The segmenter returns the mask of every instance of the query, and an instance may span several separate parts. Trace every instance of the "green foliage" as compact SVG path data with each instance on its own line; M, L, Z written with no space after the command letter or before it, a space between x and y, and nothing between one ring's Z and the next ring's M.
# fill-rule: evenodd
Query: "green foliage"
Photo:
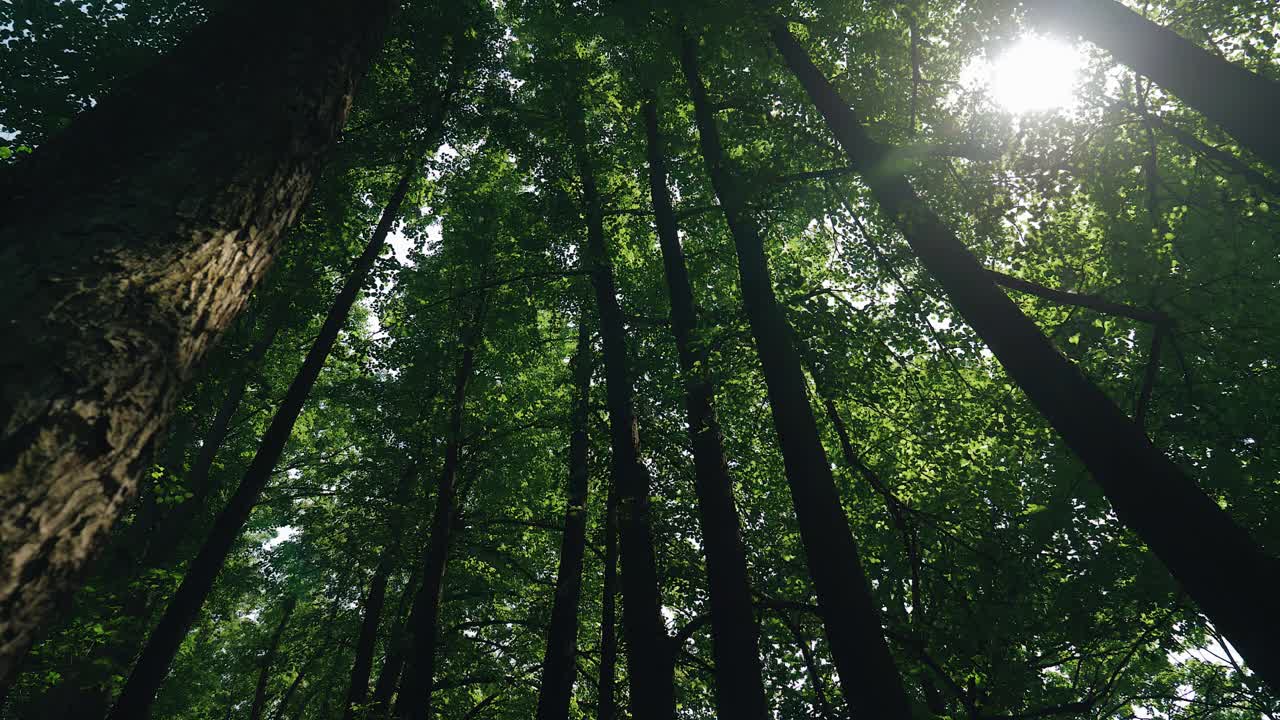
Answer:
M680 378L649 204L640 104L650 91L658 99L689 270L705 328L696 339L715 387L760 614L766 683L778 718L844 716L814 601L763 383L741 306L733 244L703 170L688 99L673 54L682 27L701 36L700 50L730 159L744 172L752 210L764 229L773 278L809 364L817 415L829 398L848 427L859 459L903 508L905 534L863 472L848 465L830 420L821 427L898 664L923 717L1058 717L1244 720L1280 713L1280 698L1244 668L1139 541L1121 526L1080 466L949 304L854 175L795 176L844 165L821 120L767 45L753 2L460 2L407 2L357 100L348 130L266 284L191 387L139 500L62 623L34 650L0 717L33 718L102 711L241 472L405 164L426 157L398 233L307 403L272 483L176 661L156 707L157 719L247 717L262 654L285 596L302 599L269 672L270 714L327 720L341 716L366 587L385 548L396 550L374 667L399 644L434 501L463 317L484 306L483 338L465 408L461 525L446 576L435 703L440 719L532 718L555 580L567 463L570 358L586 288L576 249L585 230L567 112L580 100L605 205L606 230L625 314L644 458L653 475L654 530L664 603L673 631L709 611ZM1023 32L1021 12L1004 2L858 3L798 0L773 4L805 37L817 62L858 107L877 138L907 149L900 161L923 195L988 267L1046 286L1167 313L1172 320L1146 416L1148 433L1266 546L1280 547L1280 343L1277 197L1167 132L1146 132L1142 109L1232 154L1231 140L1159 88L1137 87L1130 72L1090 48L1077 108L1015 118L964 79L971 58L995 54ZM0 146L0 162L14 162L204 18L213 3L9 3L0 11L1 127L24 144ZM1011 292L1028 315L1123 408L1133 409L1142 386L1153 328L1142 322ZM1170 0L1146 5L1152 18L1260 72L1280 77L1275 10L1262 1ZM609 448L603 411L592 411L591 526L579 622L580 675L571 717L595 717ZM152 529L198 492L187 480L227 389L247 376L246 391L211 469L211 491L163 562L150 562ZM675 665L681 718L714 718L709 632L694 633ZM259 366L244 359L270 327L279 333ZM603 375L592 384L593 409L603 407ZM415 478L408 498L396 494L403 473ZM448 120L437 134L431 121L448 102ZM921 81L913 81L913 34Z

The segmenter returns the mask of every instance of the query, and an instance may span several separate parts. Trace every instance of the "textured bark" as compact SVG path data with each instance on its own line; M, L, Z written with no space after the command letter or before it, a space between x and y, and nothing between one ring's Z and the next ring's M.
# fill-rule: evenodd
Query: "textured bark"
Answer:
M616 631L616 602L618 567L617 526L617 492L611 481L607 496L605 513L603 586L601 608L600 666L597 695L598 699L597 720L613 720L617 717L616 700L616 666L618 645Z
M60 598L77 585L148 464L148 450L168 422L184 382L246 302L312 187L321 160L345 120L356 84L378 46L393 3L284 0L273 3L240 2L208 23L156 66L125 84L0 180L0 308L0 491L0 679L9 675Z
M589 390L592 371L591 336L585 312L579 319L577 355L574 360L574 406L572 411L566 508L555 594L545 653L536 717L540 720L568 720L574 680L576 675L578 616L586 538L588 488L589 482L588 462L589 458L588 429L590 406Z
M467 387L473 374L476 349L480 341L486 301L482 295L460 335L461 356L455 374L444 463L437 490L437 499L429 539L422 562L423 580L414 600L408 627L410 642L396 700L395 715L404 720L427 720L430 716L438 640L440 604L449 552L455 525L456 495Z
M870 139L854 111L839 96L780 20L771 27L775 44L812 99L851 160L862 172L883 212L897 224L926 269L940 282L957 311L985 342L1010 375L1089 470L1122 521L1149 546L1220 631L1224 633L1257 674L1275 688L1280 688L1280 625L1275 624L1271 580L1280 576L1280 560L1266 552L1177 466L1149 442L1144 433L1092 382L1009 300L951 230L925 206L904 177L885 171L879 160L890 150Z
M584 112L580 103L570 110L569 129L582 188L582 197L587 218L587 241L580 251L594 288L602 342L611 446L611 479L617 490L620 545L622 565L621 579L631 712L635 720L661 720L675 716L674 678L668 636L663 618L649 516L649 473L640 460L638 424L634 412L625 326L604 237L602 206L587 145Z
M405 515L405 504L417 476L415 463L410 462L402 474L396 493L394 512L390 530L391 539L381 553L378 564L362 605L363 617L357 642L343 716L344 720L355 720L357 707L367 703L369 692L369 679L371 674L378 629L386 596L387 585L398 556Z
M1044 25L1079 35L1109 52L1120 62L1159 84L1234 136L1241 144L1274 169L1280 171L1280 135L1275 132L1274 118L1280 115L1280 84L1215 55L1113 0L1034 0L1030 5Z
M744 197L723 155L715 119L699 72L696 39L684 38L680 60L694 104L700 144L709 176L735 241L744 304L762 367L774 423L779 439L800 532L829 643L846 699L857 716L904 719L910 716L909 702L883 634L878 610L862 568L856 542L851 534L808 398L807 384L791 329L774 294L762 237L746 209Z
M700 524L707 569L716 683L716 700L719 717L763 720L771 716L763 682L758 640L759 630L752 605L750 584L732 482L724 453L722 435L714 407L714 391L706 371L705 353L694 350L693 343L698 324L693 294L667 185L667 172L656 101L649 101L643 108L646 131L651 195L672 310L671 317L684 382L687 419L694 460Z
M250 711L249 720L261 720L266 704L267 687L276 655L281 641L297 603L296 597L290 596L284 601L281 617L277 626L271 637L266 651L260 663L259 674L255 689L255 693Z
M386 238L397 217L415 170L405 172L387 205L369 242L357 260L332 305L318 335L262 438L257 451L234 494L219 514L202 548L189 565L183 580L146 644L111 714L112 720L135 720L148 717L153 700L183 639L192 625L235 543L268 482L282 453L294 426L360 291L385 243Z

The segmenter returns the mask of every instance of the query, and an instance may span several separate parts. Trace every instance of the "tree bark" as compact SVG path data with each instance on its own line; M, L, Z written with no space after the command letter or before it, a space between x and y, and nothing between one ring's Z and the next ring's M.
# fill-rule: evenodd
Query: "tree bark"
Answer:
M885 171L879 161L888 150L870 139L854 111L843 101L780 20L770 30L780 53L807 91L851 160L863 173L883 212L898 225L920 260L945 289L949 299L1099 483L1121 521L1138 534L1258 674L1273 688L1280 688L1280 625L1276 625L1269 582L1280 575L1280 561L1263 549L1182 470L1151 444L1143 432L1092 382L1086 378L1004 294L953 232L923 204L904 177Z
M649 474L640 459L638 424L634 412L625 327L604 235L602 205L587 144L584 110L580 102L570 110L569 130L582 187L582 197L587 218L587 240L580 253L591 275L601 331L611 446L611 477L617 491L622 568L621 578L631 711L635 720L661 720L675 716L674 674L668 636L661 612L661 601L650 524Z
M271 476L294 426L356 299L372 268L399 213L416 168L410 168L404 172L368 244L356 262L330 309L319 333L260 442L259 447L236 491L218 516L201 550L189 565L183 580L145 646L110 716L114 720L134 720L148 717L151 704L183 639L194 622L220 571Z
M415 597L408 626L410 642L396 700L395 715L404 720L426 720L430 717L439 629L439 613L445 573L455 522L457 487L467 386L473 374L476 349L480 341L486 302L482 294L460 334L461 355L455 374L445 457L437 492L437 500L428 544L422 561L423 581Z
M618 530L617 491L611 480L607 496L605 513L603 587L601 607L600 669L598 681L598 697L597 720L613 720L617 717L616 700L616 667L617 653L616 616L616 601L618 566L618 551L617 542Z
M1280 172L1280 134L1275 133L1274 118L1280 115L1280 84L1215 55L1113 0L1035 0L1031 5L1034 15L1047 26L1081 36L1109 52L1120 62L1162 86L1231 134L1245 147L1274 169Z
M250 711L250 720L261 720L266 704L267 687L273 663L283 636L297 603L297 597L291 596L284 601L281 617L277 626L270 639L267 650L261 662L253 701Z
M592 374L592 352L589 326L585 312L579 317L578 344L573 370L575 396L571 419L571 433L569 449L569 468L564 526L555 594L545 654L536 716L538 720L567 720L576 672L578 617L584 556L586 544L587 505L589 485L589 455L588 424L590 408L590 382Z
M807 385L792 331L774 294L762 237L748 214L742 194L724 158L715 121L699 71L696 40L687 36L682 43L681 64L693 99L701 149L711 181L735 241L744 304L765 378L768 396L803 543L829 643L845 698L858 716L905 719L910 716L909 702L886 642L877 608L862 568L857 545L850 531L808 397Z
M396 565L406 510L404 506L417 476L415 463L411 461L406 465L397 487L389 540L381 554L363 603L363 616L357 643L343 716L344 720L354 720L358 707L367 703L369 692L369 682L379 626L389 578Z
M695 482L708 579L716 686L716 700L719 717L763 720L771 716L763 682L758 640L759 630L752 605L750 584L731 478L724 452L722 435L714 407L714 390L707 373L705 353L694 350L694 339L698 326L693 294L667 185L667 169L655 98L644 104L650 187L672 311L671 317L685 389L686 412L695 468Z
M166 426L187 378L245 304L311 189L323 156L345 121L355 86L380 42L393 2L287 0L268 4L240 1L196 31L163 61L125 84L0 179L0 308L0 501L0 679L9 676L60 598L74 589L147 468L150 447Z

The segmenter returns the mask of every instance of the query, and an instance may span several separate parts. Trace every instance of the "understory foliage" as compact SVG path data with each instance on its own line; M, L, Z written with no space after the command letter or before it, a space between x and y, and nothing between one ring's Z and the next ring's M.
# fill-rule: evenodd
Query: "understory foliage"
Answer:
M716 718L708 588L681 371L649 191L643 104L655 100L699 325L692 340L712 387L741 524L767 697L775 718L849 718L827 646L740 287L734 240L707 175L679 55L682 36L693 36L724 147L763 236L773 284L803 359L811 403L893 656L918 717L1244 720L1280 714L1280 695L1253 674L1137 536L1120 523L1087 472L951 305L847 161L769 40L761 4L738 0L678 2L406 1L356 99L350 120L266 281L191 384L134 502L80 590L32 650L0 706L0 718L103 717L244 468L405 167L417 170L393 235L310 395L272 478L179 652L153 706L155 719L250 718L260 677L265 678L263 718L334 720L343 717L370 580L389 562L369 686L404 647L448 444L460 443L450 545L440 609L432 707L439 719L534 718L557 578L574 403L573 362L581 322L601 349L584 247L589 216L577 153L586 152L601 199L605 236L624 319L663 618L671 637L678 718ZM1280 262L1280 179L1195 111L1086 43L1075 103L1051 112L1011 115L973 77L974 59L992 59L1032 29L1015 2L796 0L771 4L879 140L899 148L892 161L988 270L1141 311L1141 320L1010 288L1010 298L1127 414L1142 406L1145 431L1263 546L1280 548ZM0 173L218 9L219 1L7 3L0 11ZM587 528L570 718L600 716L610 454L606 385L598 351L589 394ZM1265 1L1159 0L1137 7L1151 19L1264 76L1280 80L1277 9ZM450 424L458 366L473 352L459 429ZM618 717L627 717L626 643L616 660ZM209 437L235 388L226 438ZM575 116L585 124L585 148L575 145ZM382 717L364 704L354 717Z

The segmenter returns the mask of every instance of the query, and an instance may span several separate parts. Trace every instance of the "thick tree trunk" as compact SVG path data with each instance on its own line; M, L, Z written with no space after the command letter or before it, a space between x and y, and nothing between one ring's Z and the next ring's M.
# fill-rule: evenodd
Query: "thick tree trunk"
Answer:
M1280 83L1261 76L1205 50L1114 0L1035 0L1030 4L1035 14L1046 26L1079 35L1111 53L1118 61L1159 84L1234 136L1241 144L1274 169L1280 172L1280 135L1275 131L1274 118L1280 115Z
M476 349L480 341L486 302L482 294L460 335L461 354L455 376L444 463L437 491L437 500L429 539L422 563L424 578L413 603L408 629L410 642L396 700L395 715L404 720L426 720L430 717L439 629L439 613L445 573L455 522L457 484L462 440L462 426L465 414L466 390L473 374Z
M405 172L387 205L369 243L354 265L332 306L319 333L260 442L259 447L235 493L218 516L201 550L189 565L183 580L145 646L111 714L112 720L135 720L148 717L151 704L183 639L197 616L220 571L274 470L309 394L395 221L416 168Z
M369 694L369 682L379 626L389 578L396 565L404 523L407 503L417 476L417 464L410 461L403 471L396 490L390 523L389 541L379 557L378 564L363 603L363 616L357 643L343 716L344 720L354 720L357 714L356 707L366 704Z
M622 564L621 578L631 711L635 720L661 720L675 717L674 677L669 638L661 612L661 603L649 516L649 473L640 460L638 423L634 414L625 325L616 290L612 265L605 245L602 206L587 145L584 112L580 104L571 109L569 128L580 176L587 219L587 240L580 252L594 287L602 341L611 444L611 476L618 493L618 524Z
M841 502L808 398L807 384L791 329L774 295L762 237L747 212L744 199L724 158L715 121L698 68L697 41L687 36L682 45L681 62L693 100L701 147L709 175L735 240L744 304L761 363L799 527L824 624L844 694L855 714L879 718L904 720L910 716L909 702L883 634L877 603L873 599Z
M592 374L592 354L590 330L585 312L579 317L578 346L573 368L575 396L571 419L571 433L569 451L569 468L564 526L555 594L544 660L537 712L537 720L567 720L577 666L578 613L586 539L589 462L588 425L590 409L590 382Z
M613 720L617 717L616 700L616 662L617 658L616 611L616 602L618 567L617 526L617 490L610 481L605 510L603 588L601 606L600 666L597 695L598 699L597 720Z
M261 720L266 704L267 688L272 668L280 643L297 603L296 597L290 596L284 601L281 617L276 628L271 637L266 651L260 663L259 674L250 711L249 720Z
M243 307L309 193L323 156L344 123L356 83L378 48L393 2L283 0L275 3L238 2L202 28L156 66L125 84L0 180L0 306L0 521L0 676L8 677L60 597L74 588L146 469L149 448L165 427L188 376Z
M693 294L667 185L666 163L656 104L656 99L644 104L651 195L672 309L671 317L685 388L687 418L694 459L700 524L707 568L716 677L716 700L719 717L763 720L771 716L764 687L758 642L759 630L752 606L750 585L732 483L724 453L720 427L714 408L714 391L705 369L705 356L692 347L698 325Z
M1120 519L1152 549L1188 593L1245 658L1255 672L1275 688L1280 688L1280 625L1274 622L1273 578L1280 577L1280 561L1266 552L1178 467L1151 444L1141 429L1071 363L992 281L976 259L948 227L922 203L904 177L884 171L880 160L889 150L870 139L853 110L839 96L780 20L771 29L776 45L817 106L854 165L860 168L883 212L896 222L922 263L943 286L956 309L987 344L995 356L1095 477Z

